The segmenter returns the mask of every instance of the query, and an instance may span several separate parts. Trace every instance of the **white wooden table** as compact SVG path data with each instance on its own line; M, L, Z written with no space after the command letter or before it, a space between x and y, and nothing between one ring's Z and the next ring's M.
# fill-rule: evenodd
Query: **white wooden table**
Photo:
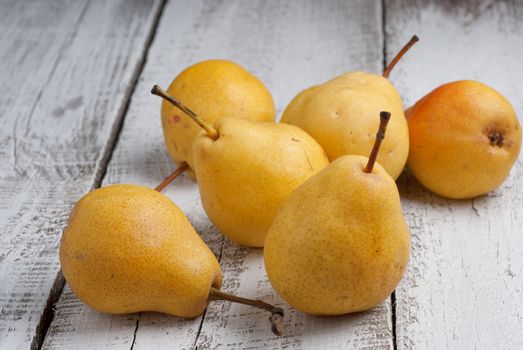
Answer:
M115 316L97 313L77 300L62 279L56 250L72 204L90 189L112 183L157 184L175 168L164 148L159 114L160 100L148 93L155 82L165 87L186 66L209 57L235 60L262 79L273 93L279 114L300 89L354 69L378 73L413 33L422 38L390 76L403 96L406 108L441 83L465 78L480 80L503 92L523 118L523 3L517 0L497 1L423 1L419 0L247 1L138 1L68 0L30 1L0 0L0 349L156 349L219 349L379 348L384 349L523 349L523 171L519 160L506 183L497 191L475 200L451 201L429 194L406 172L398 182L413 244L409 270L391 298L369 312L333 318L311 317L290 309L271 288L264 271L261 250L242 248L227 241L212 227L202 209L195 184L184 175L165 191L187 214L194 226L220 259L225 281L224 290L245 296L262 298L286 309L286 335L277 338L269 330L266 314L243 306L224 303L212 303L203 317L188 320L152 313Z

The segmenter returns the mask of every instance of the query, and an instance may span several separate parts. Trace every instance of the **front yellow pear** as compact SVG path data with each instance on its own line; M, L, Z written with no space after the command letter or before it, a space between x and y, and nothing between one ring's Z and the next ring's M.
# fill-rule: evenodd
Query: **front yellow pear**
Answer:
M362 156L342 156L297 188L283 205L270 228L265 243L264 254L265 266L270 282L275 289L291 306L305 313L320 315L338 315L370 309L390 295L401 279L408 263L410 248L410 239L407 226L401 210L399 194L394 181L378 163L374 164L375 154L372 161Z
M281 205L295 188L328 165L328 160L320 145L304 131L291 125L272 123L262 123L232 118L224 118L213 124L219 135L216 140L204 133L200 134L195 141L193 151L196 174L203 206L210 219L224 235L238 244L254 247L262 247L268 229Z
M167 197L149 188L132 185L111 185L90 192L77 203L70 216L68 226L63 236L60 249L60 260L63 273L69 285L78 298L98 311L117 314L145 311L157 311L183 317L193 317L199 315L206 308L211 288L219 289L223 280L218 261L193 228L182 211Z
M275 121L275 109L272 96L262 82L246 70L234 62L223 60L214 59L200 62L188 67L176 77L167 90L169 94L177 97L197 113L205 117L205 121L211 124L223 117L233 117L258 121ZM161 112L165 143L170 156L177 162L188 162L192 172L193 167L192 144L200 129L184 112L167 102L163 102Z

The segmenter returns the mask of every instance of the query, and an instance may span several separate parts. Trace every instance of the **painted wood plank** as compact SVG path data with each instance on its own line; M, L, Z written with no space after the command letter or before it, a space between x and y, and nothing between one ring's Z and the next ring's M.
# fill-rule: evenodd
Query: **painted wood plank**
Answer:
M148 93L155 82L165 87L184 67L201 60L211 58L227 58L238 62L263 80L273 93L279 113L297 92L310 85L324 81L348 70L359 69L380 72L382 68L382 50L381 3L377 1L359 1L352 3L341 1L324 2L302 1L230 1L226 2L204 1L193 2L176 0L169 2L164 10L156 36L148 54L147 63L133 96L120 138L109 165L104 184L124 182L155 186L176 166L168 159L163 142L159 113L160 101ZM270 332L266 314L240 306L217 302L208 309L203 326L199 329L202 319L184 320L165 315L146 313L139 314L133 349L192 348L281 348L312 348L325 345L335 348L359 347L392 348L392 324L389 300L368 313L336 318L309 317L289 309L269 285L264 270L261 250L240 248L223 239L209 222L200 204L197 186L187 176L183 176L165 191L186 213L197 230L221 260L225 281L224 290L250 297L261 297L285 307L287 314L287 335L279 339ZM100 325L98 315L82 305L66 290L57 306L57 315L52 325L44 348L67 348L106 347L108 339L117 339L126 335L134 325L123 316L110 316ZM76 325L58 334L63 325Z
M398 349L447 349L494 348L523 349L523 234L523 165L521 159L514 167L510 176L500 189L475 200L452 201L440 198L423 189L410 175L404 174L399 182L403 205L411 228L413 246L411 261L405 278L396 291L396 328ZM461 79L476 79L496 88L510 100L523 123L523 86L519 79L523 74L521 59L523 52L523 28L520 23L523 13L523 3L516 1L490 2L463 1L453 2L403 0L386 2L386 26L387 58L414 32L422 39L390 77L405 98L407 108L424 95L443 83Z
M214 6L213 2L207 3L187 1L185 2L168 2L164 10L152 44L149 50L147 60L133 95L117 145L112 155L103 184L120 183L133 183L153 187L160 183L175 167L166 152L163 140L160 116L160 101L149 92L155 82L165 87L184 68L190 64L202 59L214 57L213 49L207 49L207 44L213 44L213 38L206 40L195 38L192 33L192 26L203 21L195 17L194 10ZM146 349L163 347L181 349L191 349L194 345L202 318L187 320L157 313L144 313L128 315L109 315L96 312L78 300L66 285L56 306L56 313L43 345L43 349L80 349L97 348ZM200 204L197 186L190 178L183 176L163 192L171 198L184 210L192 224L216 255L220 254L223 238L209 222ZM194 41L201 42L201 49L195 51L190 48Z
M281 3L255 3L250 6L243 6L231 9L237 18L249 18L249 25L242 25L242 35L249 38L261 37L249 45L253 58L249 65L259 61L272 63L262 72L275 97L277 108L280 113L296 93L309 86L325 81L350 70L363 70L371 72L381 72L383 68L383 47L381 2L371 1L290 2ZM390 303L389 299L370 312L333 318L307 316L291 308L275 293L266 277L261 250L241 248L226 239L221 261L224 274L224 289L230 292L263 299L284 307L286 315L286 334L282 337L275 337L270 331L266 313L239 305L224 303L210 304L197 343L198 349L222 348L312 349L323 348L333 349L358 348L393 348ZM256 43L270 41L268 47Z
M114 136L122 117L124 108L144 56L144 51L159 4L138 2L68 1L55 0L44 2L28 2L4 1L0 3L0 56L2 61L0 72L0 203L0 349L38 348L51 315L50 308L63 286L58 264L57 246L72 204L98 181L114 143Z

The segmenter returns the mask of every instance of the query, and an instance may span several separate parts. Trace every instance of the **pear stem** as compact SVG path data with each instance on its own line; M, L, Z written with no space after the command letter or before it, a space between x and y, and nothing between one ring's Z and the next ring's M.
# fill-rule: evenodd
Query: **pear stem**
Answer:
M272 314L269 318L271 325L273 333L279 336L283 335L284 325L284 312L282 308L276 307L261 300L256 300L244 298L229 294L221 291L215 288L211 287L209 296L208 301L223 300L242 304L256 307L270 312Z
M364 170L367 173L372 173L373 168L377 158L379 149L383 139L384 139L385 135L386 128L391 116L390 112L381 111L380 114L380 122L378 131L376 135L376 139L373 148L369 157L368 162Z
M184 112L202 128L205 130L209 137L210 137L214 140L218 139L219 135L218 131L213 127L206 122L201 118L194 112L186 106L180 101L173 97L168 94L157 85L154 85L151 91L152 94L161 97L170 103Z
M397 63L403 56L419 39L415 34L396 55L386 68L383 73L383 77L388 78L389 75L392 70Z
M188 164L186 162L182 162L174 172L172 173L161 182L155 189L156 191L160 192L169 184L181 174L188 168Z

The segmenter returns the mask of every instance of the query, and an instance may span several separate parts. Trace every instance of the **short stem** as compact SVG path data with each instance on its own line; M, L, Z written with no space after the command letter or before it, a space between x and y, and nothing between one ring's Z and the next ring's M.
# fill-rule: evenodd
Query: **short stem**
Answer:
M162 181L155 189L156 191L160 192L169 184L181 174L186 170L188 169L188 165L186 162L182 162L176 170Z
M388 112L381 111L380 114L380 122L378 131L376 135L376 139L373 148L369 157L368 162L364 170L367 173L372 173L373 168L376 161L381 143L385 136L385 133L388 122L390 120L391 114Z
M181 110L185 113L201 127L205 130L209 137L210 137L214 140L218 139L219 134L217 130L206 122L201 118L194 112L186 106L180 101L173 97L168 94L157 85L154 85L152 89L151 88L151 93L164 99L169 102L173 105Z
M271 323L273 333L279 336L283 335L284 325L284 314L283 309L279 308L267 303L260 300L256 300L248 299L229 294L221 291L215 288L211 288L209 296L208 301L221 300L233 302L256 307L270 312L271 314L269 319Z
M397 63L403 56L419 39L415 34L409 41L396 55L386 68L383 73L383 77L388 78L389 75L392 70Z

